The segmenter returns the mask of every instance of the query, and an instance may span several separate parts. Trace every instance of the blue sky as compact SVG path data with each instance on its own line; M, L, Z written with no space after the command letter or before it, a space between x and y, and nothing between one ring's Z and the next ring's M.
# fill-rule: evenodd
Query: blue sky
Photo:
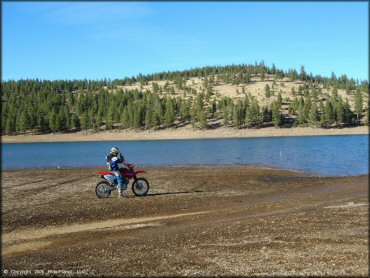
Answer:
M307 72L329 76L333 71L338 75L345 74L349 77L362 80L368 79L368 32L368 2L164 2L3 2L2 11L2 80L26 78L54 79L82 79L123 78L127 76L165 71L180 70L209 65L222 65L248 63L263 61L270 66L274 63L279 68L286 70L304 65Z

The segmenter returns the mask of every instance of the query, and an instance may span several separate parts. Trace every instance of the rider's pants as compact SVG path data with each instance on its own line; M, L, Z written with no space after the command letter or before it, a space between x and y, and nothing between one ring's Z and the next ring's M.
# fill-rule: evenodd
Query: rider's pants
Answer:
M121 189L122 189L123 183L122 175L121 175L120 171L114 171L114 173L117 178L118 184L118 188Z

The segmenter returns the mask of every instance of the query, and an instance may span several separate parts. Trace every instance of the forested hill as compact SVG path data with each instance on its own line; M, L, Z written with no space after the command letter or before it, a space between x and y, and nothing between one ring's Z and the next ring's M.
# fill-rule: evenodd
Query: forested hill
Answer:
M299 72L293 69L286 71L266 66L262 63L252 65L238 65L196 68L190 70L158 73L114 80L25 80L2 82L1 98L2 102L2 134L62 132L85 130L96 131L114 129L153 129L176 128L191 125L197 129L217 128L223 126L238 129L248 128L310 126L321 128L340 128L345 126L364 125L369 123L368 94L368 81L359 82L344 75L338 77L333 73L330 78L317 75L307 74L302 66Z

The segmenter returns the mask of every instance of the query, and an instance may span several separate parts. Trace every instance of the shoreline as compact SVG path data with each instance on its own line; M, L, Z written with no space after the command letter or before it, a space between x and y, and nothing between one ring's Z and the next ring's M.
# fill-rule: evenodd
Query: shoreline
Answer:
M192 128L186 127L175 129L141 131L129 130L120 130L93 132L86 134L82 131L71 133L49 134L42 134L34 135L30 134L10 135L3 135L1 139L1 143L26 143L61 142L80 142L103 141L113 141L154 140L176 140L213 139L236 138L255 138L278 137L311 136L324 136L347 135L365 135L369 134L369 126L361 126L359 127L354 127L338 129L323 129L306 127L284 128L278 128L270 127L258 129L244 129L236 130L232 128L220 128L209 130L193 130Z
M285 173L289 173L293 175L297 175L302 177L321 178L353 178L360 177L369 176L370 173L364 173L348 175L326 175L318 173L308 171L291 169L281 168L261 165L243 164L239 164L237 165L180 165L160 166L156 167L152 166L138 166L137 169L143 169L148 172L145 174L150 174L151 171L165 170L165 169L174 171L179 170L187 170L198 169L202 170L225 169L225 168L232 169L240 169L244 168L253 171L268 171ZM56 168L58 167L39 168L35 167L25 168L11 168L3 169L2 173L24 171L28 172L31 171L45 172L50 171L88 171L105 170L100 166L89 166L87 167L64 167Z

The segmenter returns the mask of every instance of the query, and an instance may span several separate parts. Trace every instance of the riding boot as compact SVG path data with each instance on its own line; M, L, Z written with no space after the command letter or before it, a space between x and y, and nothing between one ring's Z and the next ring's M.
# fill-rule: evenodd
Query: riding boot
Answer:
M121 198L119 199L123 198L122 191L123 180L121 175L119 175L118 178L118 186L117 184L118 192L118 198Z
M118 198L121 199L123 198L122 191L121 187L118 187Z

